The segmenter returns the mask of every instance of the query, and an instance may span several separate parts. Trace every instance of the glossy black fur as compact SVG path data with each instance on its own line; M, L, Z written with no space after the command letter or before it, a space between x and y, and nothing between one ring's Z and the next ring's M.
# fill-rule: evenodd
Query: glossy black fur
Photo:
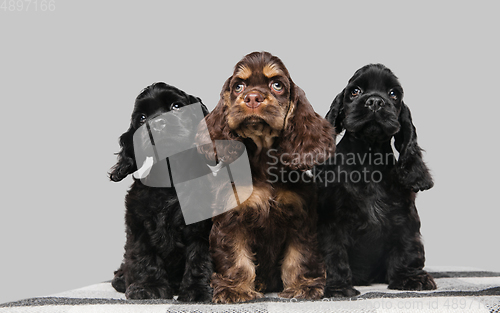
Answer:
M212 290L209 283L213 268L209 252L208 238L212 223L208 220L186 226L178 200L175 188L156 188L145 186L139 179L135 179L125 198L126 214L125 219L127 236L123 263L115 273L112 285L117 291L124 292L129 299L172 298L175 294L179 295L178 300L203 302L212 300ZM136 100L129 129L119 139L121 150L118 154L118 161L109 174L112 181L120 181L137 170L134 158L133 134L148 118L171 110L173 105L182 106L202 101L198 98L193 97L174 87L163 83L156 83L143 90ZM181 131L183 127L192 130L192 121L179 121L179 134L171 134L180 140L189 133ZM203 104L204 115L209 113Z
M336 155L325 164L316 168L323 180L318 181L320 193L318 236L327 271L325 297L349 297L360 294L352 285L365 285L375 282L388 283L390 289L415 290L428 290L437 288L432 277L423 270L425 259L420 233L420 221L415 205L416 192L431 188L433 184L428 168L424 163L409 109L402 100L403 90L394 74L381 64L364 66L355 73L344 90L335 98L326 117L339 133L345 129L345 134L337 146ZM391 144L392 137L400 156L396 161Z

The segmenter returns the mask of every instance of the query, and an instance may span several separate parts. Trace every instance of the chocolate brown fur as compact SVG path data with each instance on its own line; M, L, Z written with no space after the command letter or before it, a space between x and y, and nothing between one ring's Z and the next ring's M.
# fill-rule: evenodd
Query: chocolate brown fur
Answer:
M292 298L318 299L322 297L325 280L324 268L318 255L316 232L316 187L304 172L327 159L334 151L333 129L329 123L314 112L303 91L294 84L281 60L266 52L254 52L244 57L235 67L234 73L224 84L218 105L206 118L208 129L212 140L236 140L244 143L249 155L253 184L253 192L249 198L236 208L213 218L214 223L210 236L210 249L215 268L211 284L214 290L213 301L217 303L241 302L262 297L262 292L281 291L280 296ZM200 147L208 159L215 160L217 156L212 149ZM231 155L231 147L227 146L224 155ZM216 193L218 198L226 196Z

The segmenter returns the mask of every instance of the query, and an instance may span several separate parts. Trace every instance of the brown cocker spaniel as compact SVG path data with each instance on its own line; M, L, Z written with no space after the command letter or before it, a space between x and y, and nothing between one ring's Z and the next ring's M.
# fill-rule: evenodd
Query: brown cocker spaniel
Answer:
M309 171L316 164L324 162L334 151L333 127L324 119L314 112L303 91L293 83L288 71L280 59L266 52L252 52L236 64L233 75L225 82L218 105L206 118L208 129L212 140L232 140L244 143L248 154L252 173L253 191L248 199L233 209L213 218L214 223L210 236L210 249L215 268L211 283L214 290L213 302L218 303L240 302L262 297L263 292L282 291L279 296L289 298L318 299L322 297L325 281L324 267L318 254L316 231L316 190ZM215 156L213 148L200 148L210 161L221 159L220 151ZM214 190L217 199L214 205L225 200ZM230 145L224 150L225 157L231 156ZM208 138L197 138L205 143Z

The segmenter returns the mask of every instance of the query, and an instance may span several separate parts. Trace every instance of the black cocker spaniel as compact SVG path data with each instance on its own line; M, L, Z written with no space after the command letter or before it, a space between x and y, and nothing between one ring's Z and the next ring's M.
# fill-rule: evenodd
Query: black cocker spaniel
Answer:
M417 145L417 136L409 109L403 101L403 90L396 76L382 64L372 64L359 69L349 81L347 86L334 100L326 118L336 129L337 134L345 129L345 134L337 146L336 155L323 165L316 168L316 174L324 179L319 180L318 236L327 271L324 297L351 297L360 293L352 285L366 285L373 282L388 283L390 289L411 290L429 290L437 288L433 278L423 269L425 258L420 232L420 222L415 203L416 192L429 189L434 185L430 173L422 158L421 148ZM400 158L395 157L391 144L392 137Z
M150 187L153 182L134 176L134 181L125 198L126 212L126 232L127 236L123 263L115 273L112 285L117 291L124 292L128 299L171 298L177 293L179 301L194 301L201 302L210 301L212 297L212 290L209 283L213 268L210 256L208 239L212 223L209 219L186 226L176 191L174 187ZM118 154L118 161L109 174L111 180L117 182L138 170L134 153L134 133L142 126L148 123L148 128L163 127L166 120L152 121L155 117L168 112L173 112L191 104L201 105L202 117L209 113L201 100L165 83L155 83L143 90L136 99L129 129L119 139L121 150ZM184 117L178 118L168 120L177 124L171 129L177 129L177 133L167 135L180 142L194 137L197 121ZM161 169L157 163L150 170L151 175ZM168 177L168 172L162 172L163 176Z

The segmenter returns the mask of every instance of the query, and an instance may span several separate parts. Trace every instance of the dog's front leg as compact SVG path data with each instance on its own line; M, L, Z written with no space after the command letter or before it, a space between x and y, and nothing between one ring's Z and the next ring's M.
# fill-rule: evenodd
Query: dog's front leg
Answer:
M125 293L127 299L171 299L173 296L173 290L167 278L167 274L165 270L164 262L154 253L146 253L141 246L147 246L142 243L136 243L135 247L140 248L137 252L131 248L126 251L126 257L127 261L125 271L125 282L127 287Z
M325 275L324 266L319 254L316 232L316 218L315 199L291 190L286 189L282 189L277 192L276 201L280 207L280 211L289 212L290 215L287 222L288 231L284 251L284 256L281 268L281 273L284 289L279 295L286 298L319 299L322 297L325 284Z
M391 248L387 262L387 279L389 284L388 288L402 290L435 290L437 287L432 277L423 269L425 261L424 247L421 239L420 230L420 221L415 206L414 202L412 202L404 219L399 216L397 218L398 222L393 221L394 229L391 233L395 235L390 240Z
M178 300L188 302L210 302L212 299L212 289L210 286L210 279L213 272L213 267L210 255L208 238L212 224L210 220L206 220L194 224L188 225L184 230L185 241L190 243L186 248L185 255L186 261L185 270L180 288Z
M306 234L302 233L288 241L281 269L282 271L282 278L284 289L278 296L286 298L311 299L319 299L323 296L323 292L325 284L325 276L323 264L319 260L319 256L316 250L316 241L312 234Z
M255 290L255 284L256 270L254 262L254 257L249 244L248 239L244 225L235 221L235 217L238 213L233 211L229 211L215 218L210 237L210 250L215 266L215 271L212 277L211 285L213 289L213 303L227 303L242 302L254 299L261 298L263 295Z
M342 234L345 233L340 228L333 224L326 224L320 219L318 227L318 237L320 249L326 266L326 282L324 294L324 298L337 297L353 297L361 293L353 287L352 278L352 274L349 262L348 254Z

